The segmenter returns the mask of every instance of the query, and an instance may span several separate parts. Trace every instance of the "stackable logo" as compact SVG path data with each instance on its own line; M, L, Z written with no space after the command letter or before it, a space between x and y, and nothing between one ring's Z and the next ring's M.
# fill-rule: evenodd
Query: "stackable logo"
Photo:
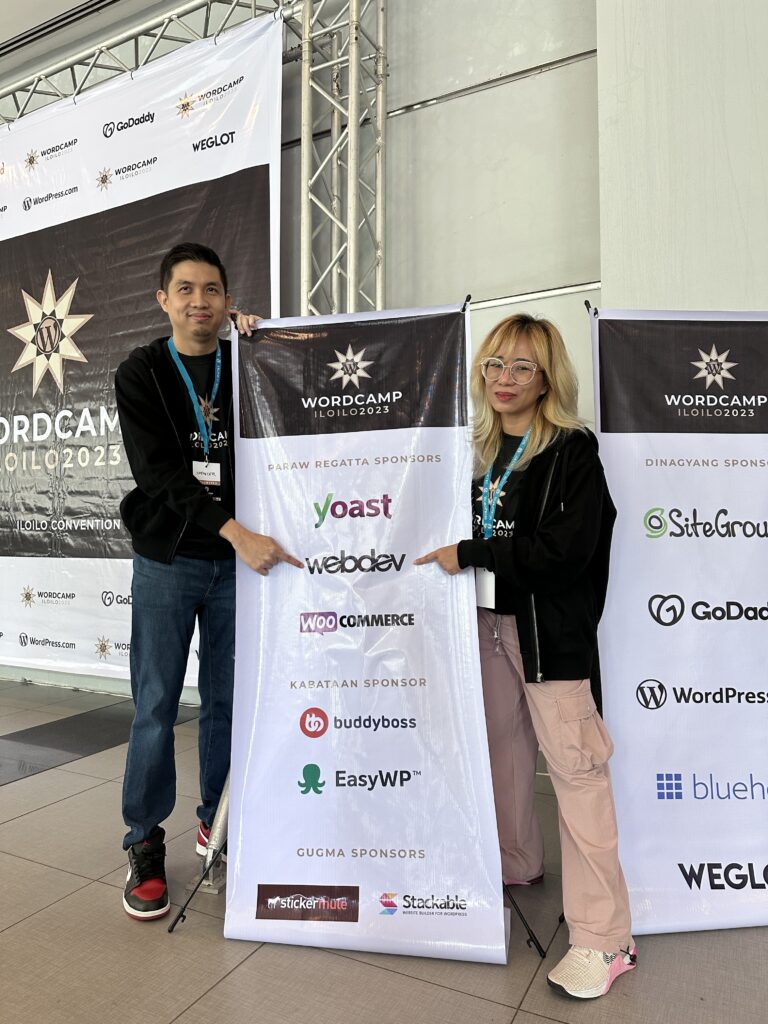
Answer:
M49 269L41 300L36 300L22 290L22 296L26 307L28 321L7 330L25 345L11 372L15 372L29 366L33 368L33 380L32 395L36 393L46 373L50 373L60 392L64 392L64 361L88 362L86 358L79 349L73 339L77 331L92 318L93 314L71 314L70 310L79 278L75 279L64 292L57 297L51 272Z
M656 539L666 536L671 539L689 538L706 539L716 538L723 539L768 539L768 520L733 519L727 508L719 508L712 519L699 518L699 509L694 507L689 514L678 508L672 508L667 511L660 507L652 507L642 516L647 538Z
M380 895L380 903L382 907L379 915L390 916L396 914L398 910L398 906L396 901L397 893L393 892L387 892Z
M713 891L723 891L727 889L740 890L744 889L761 890L768 890L768 864L761 864L733 862L705 862L696 864L688 864L678 863L678 867L689 890L707 888Z
M147 124L153 124L156 115L152 111L148 111L138 116L131 116L124 120L116 121L109 121L104 124L102 130L105 138L112 138L116 132L121 132Z
M227 146L235 142L236 133L233 129L227 132L223 132L218 135L207 137L192 143L193 152L195 152Z
M369 553L358 556L347 554L343 548L338 556L333 555L316 558L304 557L310 574L333 574L370 573L374 572L383 573L393 569L397 572L401 571L406 557L404 553L400 555L390 554L378 554L373 547Z
M655 594L648 600L648 609L654 621L664 626L672 626L676 624L682 619L685 609L685 603L679 595L666 595Z
M359 913L359 886L281 885L258 884L257 894L256 919L304 921L334 921L357 922Z
M300 728L304 735L310 738L318 738L324 735L327 731L329 722L328 717L324 710L318 707L312 707L302 713L299 720ZM306 765L305 767L305 781L306 779Z
M404 894L401 899L402 915L433 916L467 916L467 900L457 894L453 895L447 894L445 896L432 894L425 896L418 896L411 894Z
M322 503L314 501L313 506L317 519L315 529L320 528L324 523L329 512L332 518L339 520L347 518L375 518L382 515L388 519L392 519L391 508L392 500L388 494L383 494L381 498L343 500L339 499L334 500L334 494L329 491Z

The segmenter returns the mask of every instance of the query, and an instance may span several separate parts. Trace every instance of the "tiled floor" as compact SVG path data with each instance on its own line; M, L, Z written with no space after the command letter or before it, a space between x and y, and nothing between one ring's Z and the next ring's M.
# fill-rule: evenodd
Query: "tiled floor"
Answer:
M765 1024L768 989L764 969L768 933L758 929L639 938L640 969L621 979L606 998L585 1004L561 999L547 987L545 974L566 950L567 935L557 921L561 903L554 801L542 780L538 799L548 845L547 873L543 886L519 892L519 901L549 951L544 962L525 945L523 931L514 916L508 966L504 967L437 960L227 941L222 938L223 896L198 895L185 922L169 935L166 922L136 923L123 914L119 897L126 873L121 848L120 784L125 754L124 744L0 786L0 1019L17 1024L280 1024L520 1024ZM170 892L177 903L197 866L193 827L197 799L196 721L176 727L180 793L175 812L166 825ZM106 705L110 698L0 681L0 737Z

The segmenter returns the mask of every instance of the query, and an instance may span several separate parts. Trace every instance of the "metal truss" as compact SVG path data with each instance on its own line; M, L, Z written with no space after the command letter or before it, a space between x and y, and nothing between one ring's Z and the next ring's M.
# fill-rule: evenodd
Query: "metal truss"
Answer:
M191 0L176 9L44 69L0 91L0 125L10 130L21 118L59 99L72 99L109 80L133 72L193 41L213 37L264 13L283 16L287 39L294 35L300 42L292 48L284 47L284 62L301 61L301 315L382 308L384 304L384 171L386 112L386 0L305 0L293 4L278 0Z

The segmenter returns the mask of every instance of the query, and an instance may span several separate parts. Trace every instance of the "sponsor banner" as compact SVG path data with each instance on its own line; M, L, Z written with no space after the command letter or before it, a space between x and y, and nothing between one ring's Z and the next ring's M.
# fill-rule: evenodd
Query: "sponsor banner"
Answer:
M768 697L763 668L768 658L768 594L762 569L768 537L767 413L768 316L761 314L690 314L601 311L593 323L601 453L619 515L614 540L610 586L600 637L606 718L616 745L613 767L623 863L633 905L634 930L643 933L768 924L768 887L763 876L768 845L766 720Z
M73 672L126 675L130 632L130 540L120 520L119 501L134 486L123 444L114 396L114 371L132 349L168 332L168 322L155 300L157 270L163 253L180 240L201 241L218 251L227 267L233 300L248 310L276 309L278 237L279 112L281 81L281 27L267 17L230 32L223 39L198 42L127 77L105 84L72 102L63 101L27 117L4 139L0 193L0 416L0 549L6 581L0 604L5 635L0 645L0 663L51 666ZM22 618L44 615L41 593L71 591L76 597L47 601L50 636ZM38 593L24 613L17 596L25 586ZM50 643L7 643L22 633ZM60 633L74 645L52 649ZM114 628L115 616L123 616L119 634Z
M466 315L455 309L271 322L239 347L238 509L246 526L273 535L304 564L302 570L280 564L266 579L238 564L237 658L229 838L229 881L225 935L238 938L493 962L506 961L500 866L479 669L473 579L447 576L434 566L413 567L413 558L470 531L471 448L466 410Z

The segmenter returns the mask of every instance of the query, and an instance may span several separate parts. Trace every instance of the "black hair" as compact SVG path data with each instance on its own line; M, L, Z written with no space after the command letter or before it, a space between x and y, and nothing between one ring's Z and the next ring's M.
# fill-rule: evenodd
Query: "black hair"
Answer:
M226 270L219 256L210 248L199 243L185 242L175 246L165 254L160 266L160 289L167 292L171 279L174 266L180 262L189 261L205 263L217 268L220 274L225 293L228 293L228 283Z

